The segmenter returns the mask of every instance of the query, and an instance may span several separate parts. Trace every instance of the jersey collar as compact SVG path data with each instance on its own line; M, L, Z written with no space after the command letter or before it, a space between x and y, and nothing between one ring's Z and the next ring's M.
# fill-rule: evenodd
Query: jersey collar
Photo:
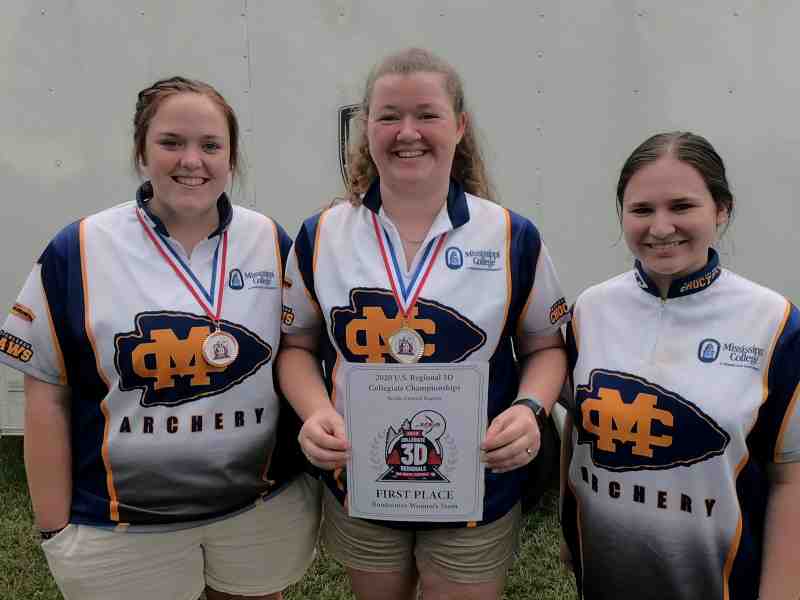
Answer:
M670 286L667 297L668 299L686 296L702 291L714 283L721 273L718 254L713 248L709 248L707 263L703 268L685 277L673 281ZM637 284L645 291L660 298L660 291L654 282L645 272L640 261L636 259L634 273Z
M467 202L466 195L461 184L451 178L446 202L447 206L447 211L451 224L454 229L463 225L469 221L470 217ZM362 200L362 204L374 213L379 214L382 203L380 192L379 178L376 178L365 194Z
M150 181L146 181L137 189L136 196L137 205L144 211L147 217L152 223L157 232L165 236L169 237L169 233L162 221L150 210L149 203L153 196L153 189ZM232 204L224 191L217 200L217 207L219 215L219 225L208 237L209 239L222 233L230 224L232 217Z

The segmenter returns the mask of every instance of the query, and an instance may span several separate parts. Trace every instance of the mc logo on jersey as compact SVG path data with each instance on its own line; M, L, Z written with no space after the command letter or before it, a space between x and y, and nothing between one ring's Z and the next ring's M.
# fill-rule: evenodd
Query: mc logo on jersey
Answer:
M331 309L331 326L333 336L347 361L377 363L394 362L390 354L388 338L403 326L403 316L399 313L393 294L387 290L356 288L350 292L350 305ZM425 343L421 362L460 362L485 344L486 335L479 327L457 312L434 301L419 298L405 325L421 335Z
M646 469L666 469L680 465L687 466L723 453L730 440L730 436L696 406L679 395L641 378L625 373L602 370L593 370L588 384L576 387L576 405L580 408L581 423L578 429L578 443L590 444L592 460L597 466L614 471L624 471Z
M246 327L224 321L220 322L221 330L234 336L239 345L239 356L233 363L224 367L215 367L206 362L202 354L202 343L215 327L208 317L176 312L160 311L140 313L136 317L134 331L115 335L115 365L120 377L119 387L123 391L143 390L139 403L144 407L161 406L174 406L221 393L248 378L272 357L272 348Z

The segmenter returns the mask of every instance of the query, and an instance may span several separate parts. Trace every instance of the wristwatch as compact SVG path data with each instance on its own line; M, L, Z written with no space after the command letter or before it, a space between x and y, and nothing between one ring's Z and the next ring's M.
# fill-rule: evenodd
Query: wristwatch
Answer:
M512 406L521 405L527 406L534 414L540 433L544 430L548 416L547 412L540 402L534 398L530 397L522 397L513 401Z
M65 529L66 525L60 528L52 530L40 530L39 532L41 541L45 541L50 539L54 537Z

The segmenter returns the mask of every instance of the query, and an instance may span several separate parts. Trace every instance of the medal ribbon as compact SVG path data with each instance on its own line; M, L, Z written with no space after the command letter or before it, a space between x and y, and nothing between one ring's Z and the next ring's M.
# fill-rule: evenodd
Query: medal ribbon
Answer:
M223 279L226 270L228 231L223 233L215 251L210 293L206 291L189 267L183 263L166 241L157 239L158 232L154 233L147 225L143 216L141 209L137 208L137 216L145 232L163 258L190 292L197 302L214 324L218 331L223 302L223 297L225 285ZM218 265L221 275L216 302L217 310L213 311L214 295L214 288L217 282ZM207 304L183 272L185 270L211 305ZM175 258L181 267L169 256L162 246L166 247ZM220 242L222 246L221 262L218 257Z
M413 309L444 243L447 234L443 233L436 239L430 241L425 251L425 255L413 275L408 288L406 288L392 245L387 235L387 240L394 265L393 271L381 234L381 230L375 214L371 214L374 227L385 269L400 313L403 319L403 327L407 321ZM413 288L415 282L425 264L425 259L429 254L435 242L435 248L410 301L407 305L404 301ZM399 283L402 294L399 292L395 278Z

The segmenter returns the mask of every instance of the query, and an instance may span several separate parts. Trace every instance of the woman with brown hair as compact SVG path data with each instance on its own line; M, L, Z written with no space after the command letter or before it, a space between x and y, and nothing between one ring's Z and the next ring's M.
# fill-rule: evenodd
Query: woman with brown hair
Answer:
M133 200L84 218L58 232L37 262L0 334L2 348L11 339L26 352L0 352L0 360L25 373L25 459L34 513L50 568L66 600L134 599L195 600L205 588L208 600L248 597L277 600L283 588L300 578L313 558L319 515L317 484L301 473L302 457L295 445L299 423L273 387L273 361L280 343L281 284L289 239L279 225L267 217L231 203L224 190L240 166L238 124L232 108L212 85L172 76L139 92L134 119L134 162L146 179Z
M634 269L584 291L576 302L568 333L574 397L569 406L574 429L566 427L562 523L582 597L593 600L632 597L643 600L797 599L800 589L795 546L800 530L797 508L800 494L800 313L789 300L724 268L713 246L731 218L734 202L722 159L707 139L687 131L652 135L634 150L622 168L617 189L617 207L626 244L636 259Z

